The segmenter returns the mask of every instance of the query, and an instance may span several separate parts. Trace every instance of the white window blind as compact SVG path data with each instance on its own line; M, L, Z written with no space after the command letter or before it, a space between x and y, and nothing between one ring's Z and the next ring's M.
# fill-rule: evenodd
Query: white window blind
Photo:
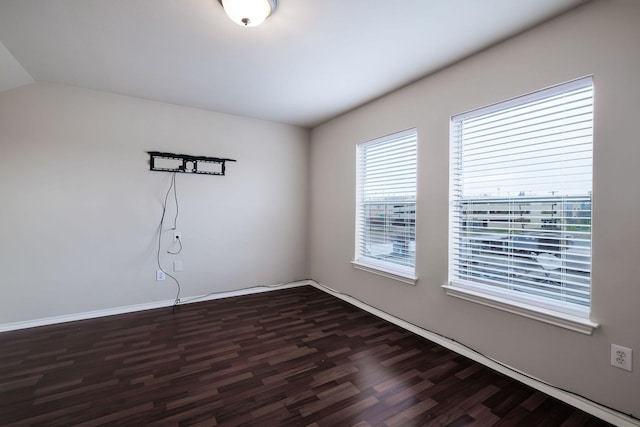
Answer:
M593 126L593 80L588 77L467 113L452 117L450 198L451 202L449 267L451 285L584 318L589 316L591 273L592 152Z
M417 132L411 129L357 145L357 202L356 225L356 262L377 269L400 275L413 276L415 261L415 226Z

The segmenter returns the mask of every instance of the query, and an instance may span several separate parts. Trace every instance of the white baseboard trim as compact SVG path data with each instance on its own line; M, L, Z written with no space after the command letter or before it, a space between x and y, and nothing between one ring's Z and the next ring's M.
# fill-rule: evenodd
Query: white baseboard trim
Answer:
M370 313L442 346L514 379L531 387L610 423L622 427L640 426L640 420L598 404L585 398L557 388L523 373L514 368L508 367L490 358L473 351L457 342L443 336L419 327L367 304L353 297L341 293L314 281L310 280L310 285Z
M10 331L82 320L102 317L147 310L159 308L169 307L174 304L174 299L169 300L146 303L112 308L72 314L37 319L11 323L0 324L0 333ZM205 295L182 298L181 305L186 304L231 297L271 291L292 288L311 284L309 280L302 280L304 281L293 282L285 284L258 286L231 291L207 294Z

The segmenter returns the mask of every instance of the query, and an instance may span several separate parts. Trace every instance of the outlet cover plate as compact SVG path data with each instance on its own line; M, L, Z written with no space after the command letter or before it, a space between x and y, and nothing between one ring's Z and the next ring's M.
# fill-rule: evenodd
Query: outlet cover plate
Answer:
M632 349L613 344L611 344L611 365L628 371L632 371Z

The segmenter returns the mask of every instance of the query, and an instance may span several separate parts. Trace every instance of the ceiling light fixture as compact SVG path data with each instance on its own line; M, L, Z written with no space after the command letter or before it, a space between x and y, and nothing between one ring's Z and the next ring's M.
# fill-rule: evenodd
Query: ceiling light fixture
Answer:
M273 13L277 6L277 0L219 0L229 18L234 22L241 26L250 27L259 25L269 16Z

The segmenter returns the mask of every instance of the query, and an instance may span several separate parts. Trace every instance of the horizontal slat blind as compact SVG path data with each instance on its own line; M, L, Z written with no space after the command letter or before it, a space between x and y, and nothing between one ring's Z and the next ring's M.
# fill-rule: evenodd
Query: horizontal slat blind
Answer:
M450 274L452 284L575 315L588 317L590 302L591 267L592 151L593 129L593 85L590 77L457 116L452 117L451 173Z
M415 222L417 133L414 128L361 144L357 148L357 196L356 261L386 271L413 274L415 263Z

